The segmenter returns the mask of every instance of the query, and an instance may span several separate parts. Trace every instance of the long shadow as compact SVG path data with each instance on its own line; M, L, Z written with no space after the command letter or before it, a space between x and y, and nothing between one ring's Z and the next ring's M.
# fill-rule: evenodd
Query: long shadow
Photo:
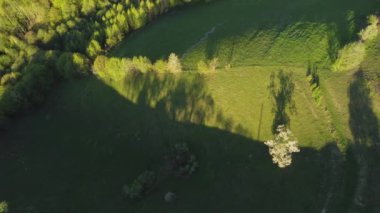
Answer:
M127 76L124 81L123 88L128 98L136 103L146 105L166 113L169 118L181 122L200 124L204 125L210 123L222 129L235 132L244 135L249 135L248 130L239 124L234 122L232 118L226 117L216 106L213 98L207 90L205 76L197 73L183 75L159 74L152 72L147 73L132 73Z
M270 77L270 83L268 87L271 97L273 104L274 119L272 125L272 132L275 133L278 126L283 125L290 126L290 119L287 111L288 109L291 113L296 112L296 108L295 103L293 99L293 95L295 87L293 80L293 73L286 73L281 70L276 74L272 73Z
M349 105L350 118L349 123L354 142L354 144L351 150L355 157L357 167L358 179L356 185L356 195L352 209L364 209L365 212L377 212L380 208L380 185L378 181L380 177L379 167L378 166L379 154L378 145L380 141L379 138L379 127L377 117L373 109L373 105L371 95L371 90L364 74L361 70L354 74L354 78L348 90L350 100Z
M327 196L324 189L326 168L330 168L329 147L318 151L304 147L301 153L295 155L293 165L285 169L280 169L273 165L267 149L262 143L230 132L197 124L176 121L177 109L184 113L184 118L195 120L203 118L206 114L195 113L179 104L179 108L164 108L170 103L176 106L177 100L190 100L190 106L195 100L201 102L200 109L207 111L202 105L211 103L209 99L203 92L202 84L194 91L183 88L183 84L177 85L152 107L146 96L158 97L160 83L154 88L157 76L142 75L133 78L140 87L136 101L130 101L94 77L64 83L54 91L42 109L36 113L14 121L6 134L1 136L0 174L0 200L5 201L9 204L10 212L126 212L195 212L199 211L210 212L245 212L255 209L259 212L319 212ZM186 142L197 157L200 163L200 168L191 178L180 180L170 180L161 184L145 199L139 202L130 202L123 199L121 190L123 185L130 182L140 173L147 169L155 169L161 164L163 155L167 150L167 144ZM168 191L176 191L179 200L172 206L165 203L162 196Z

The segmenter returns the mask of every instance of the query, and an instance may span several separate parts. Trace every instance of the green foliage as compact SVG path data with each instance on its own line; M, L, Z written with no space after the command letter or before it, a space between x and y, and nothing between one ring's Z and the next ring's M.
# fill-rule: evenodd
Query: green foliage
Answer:
M8 211L8 205L5 201L1 201L3 202L0 202L0 213L7 213Z
M124 195L128 197L129 199L133 200L140 199L147 195L152 188L153 188L156 181L156 176L154 172L150 171L146 171L141 174L129 185L124 185L123 188Z
M167 66L169 72L174 73L178 73L182 72L182 67L181 62L177 55L173 53L172 52L169 56Z
M194 173L199 166L199 164L196 160L196 157L190 151L186 143L178 143L180 144L176 144L172 147L170 152L165 156L167 169L173 173L174 175L182 177L187 176L189 176Z
M94 39L92 39L89 44L86 50L87 54L90 58L95 58L96 56L101 54L102 53L102 49L98 41Z
M124 58L108 58L105 56L98 56L95 60L93 66L93 70L95 74L99 77L104 80L111 81L117 81L123 79L128 73L133 72L138 72L145 73L154 70L151 62L148 58L140 56L138 57L133 57L132 59Z
M347 71L352 70L358 68L362 61L364 60L366 48L364 43L359 41L358 42L354 42L347 45L341 50L339 51L338 56L338 57L332 66L332 70L335 71Z
M167 66L167 62L161 59L160 59L156 61L153 66L153 70L159 73L163 73L168 72Z
M40 103L44 100L47 93L50 89L54 81L54 77L53 70L48 68L46 65L34 63L29 65L25 67L24 74L18 83L10 87L3 93L2 98L0 102L0 114L8 115L12 115L18 112L23 111L31 107L32 105Z
M375 15L369 15L367 19L368 20L368 24L371 25L377 25L379 22L379 20L377 16Z
M89 61L85 56L78 53L63 53L58 59L56 68L60 76L65 79L69 79L75 77L79 77L84 75L89 74L89 70L90 66Z
M21 77L21 73L17 72L9 72L11 73L7 73L1 77L0 85L1 84L3 86L7 86L15 84L20 77Z
M209 71L209 67L208 67L207 63L202 60L200 60L197 65L197 68L198 72L203 73L207 73Z
M138 29L145 25L147 22L147 15L144 9L140 7L141 8L135 8L132 4L131 8L128 9L128 22L130 26L134 29Z
M377 37L378 33L378 27L377 25L379 21L377 17L378 16L372 15L371 14L368 18L368 26L359 32L359 36L362 41L370 41Z
M202 73L215 72L218 66L218 58L214 58L210 60L209 59L208 63L207 63L202 60L198 62L197 67L198 72Z
M139 57L133 57L131 62L133 67L141 72L145 73L152 70L152 66L153 66L149 58L141 56L137 56Z

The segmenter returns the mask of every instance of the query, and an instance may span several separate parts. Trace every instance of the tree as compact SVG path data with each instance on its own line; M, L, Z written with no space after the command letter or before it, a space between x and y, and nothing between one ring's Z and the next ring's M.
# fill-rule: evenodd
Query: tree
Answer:
M89 44L86 50L87 53L89 57L94 58L102 52L102 49L98 41L94 39L92 39Z
M269 147L269 152L272 157L272 159L273 163L278 165L281 168L283 168L291 165L292 161L292 153L299 152L300 150L297 145L298 143L297 139L294 136L290 130L285 127L285 125L279 125L277 128L277 132L275 136L274 140L269 140L264 143Z
M180 60L176 54L175 53L171 53L169 56L168 60L168 64L167 64L169 72L176 73L178 73L182 71L182 66Z

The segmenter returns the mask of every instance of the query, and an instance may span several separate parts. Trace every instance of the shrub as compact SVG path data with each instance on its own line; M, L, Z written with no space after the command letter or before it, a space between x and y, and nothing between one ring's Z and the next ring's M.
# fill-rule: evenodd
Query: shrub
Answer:
M7 73L3 76L2 76L0 84L3 86L7 86L12 85L21 77L21 73L17 72L9 72L11 73Z
M167 166L167 169L173 173L177 176L188 176L195 172L199 165L194 155L190 153L189 149L186 143L179 143L181 144L176 144L171 148L170 153L168 153L165 157L166 162Z
M206 63L207 62L205 62L202 60L198 62L197 67L198 72L203 73L207 73L209 68L208 67Z
M216 71L216 70L218 66L218 58L214 58L210 60L209 63L209 70L212 72Z
M8 206L6 202L5 201L1 201L3 202L0 202L0 213L7 213L8 211Z
M97 40L93 39L92 39L88 45L86 51L87 55L92 58L96 57L97 55L101 54L102 50L101 46Z
M23 72L25 73L17 84L8 88L3 94L0 102L0 106L1 114L8 115L13 115L30 107L34 104L41 103L45 98L47 93L50 89L54 81L54 75L51 68L50 70L46 65L34 63L27 66Z
M129 185L124 185L123 188L124 195L126 195L129 199L133 200L142 198L149 193L149 192L153 187L156 181L156 175L151 171L146 171L141 174Z
M210 60L209 59L208 63L207 63L202 60L198 62L197 66L198 72L202 73L215 72L218 66L218 58L214 58Z
M145 73L152 70L152 66L153 66L149 58L141 56L137 56L139 57L133 57L132 59L132 63L134 67L132 68L139 70L141 72ZM130 71L129 69L128 71Z
M154 63L153 68L153 70L160 73L164 73L168 71L167 62L161 59L159 60L158 60Z
M360 42L354 42L347 45L341 50L339 51L337 60L336 60L332 66L332 70L335 71L346 71L358 68L362 61L364 60L366 48L364 43Z
M59 58L57 63L57 67L56 67L59 73L59 75L65 79L69 79L75 77L79 77L85 75L89 73L89 61L85 56L78 53L63 53Z
M265 143L269 148L269 152L272 157L272 159L273 163L278 165L281 168L287 167L287 166L291 165L292 161L292 153L298 152L300 151L297 145L298 143L296 139L293 135L290 130L285 127L285 125L279 125L277 128L277 132L274 140L270 140L265 142Z
M359 36L362 41L368 41L372 40L376 38L378 34L378 26L376 25L370 25L368 26L364 29L359 32Z
M172 73L177 73L182 72L182 66L180 60L176 54L172 53L169 56L168 61L167 68L168 66L168 71Z
M371 25L377 25L379 22L379 20L377 16L375 15L369 15L367 19L368 24Z

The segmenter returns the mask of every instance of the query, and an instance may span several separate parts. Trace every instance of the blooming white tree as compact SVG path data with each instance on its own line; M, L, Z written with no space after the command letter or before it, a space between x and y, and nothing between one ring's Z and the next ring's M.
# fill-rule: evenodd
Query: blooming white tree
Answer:
M173 73L178 73L182 71L182 67L181 62L177 55L173 53L172 52L169 56L167 66L168 70Z
M276 130L276 134L274 140L269 140L264 143L269 147L269 152L272 157L273 163L277 164L280 168L284 168L292 164L292 153L299 152L298 144L297 140L289 129L287 129L285 125L279 125Z

